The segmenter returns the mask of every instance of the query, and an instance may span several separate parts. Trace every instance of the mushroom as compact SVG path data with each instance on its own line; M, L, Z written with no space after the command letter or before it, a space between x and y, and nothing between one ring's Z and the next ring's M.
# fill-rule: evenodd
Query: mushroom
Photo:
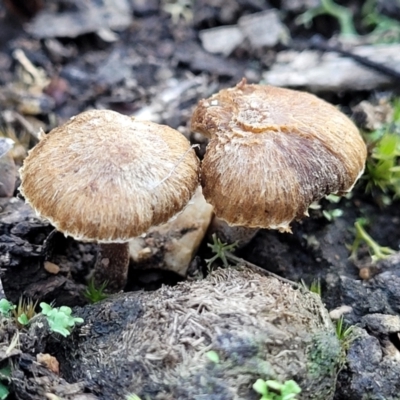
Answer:
M129 259L128 240L144 233L152 226L163 223L186 206L198 186L199 162L187 139L180 133L172 128L151 122L138 120L109 110L91 110L75 116L43 137L29 153L20 171L21 179L20 192L40 216L48 220L59 231L80 241L99 242L99 251L93 277L97 284L108 280L108 291L117 291L124 288L127 278Z
M332 105L308 93L270 86L248 84L244 79L233 88L225 89L205 100L200 100L191 118L191 131L201 133L210 138L202 164L201 183L206 200L213 205L217 221L213 224L237 227L236 231L244 235L240 227L246 227L246 232L252 236L258 228L277 229L282 232L291 232L290 223L308 215L307 210L311 203L331 193L342 195L350 191L363 172L367 153L366 146L358 130L351 120ZM231 241L233 236L227 229L223 235Z

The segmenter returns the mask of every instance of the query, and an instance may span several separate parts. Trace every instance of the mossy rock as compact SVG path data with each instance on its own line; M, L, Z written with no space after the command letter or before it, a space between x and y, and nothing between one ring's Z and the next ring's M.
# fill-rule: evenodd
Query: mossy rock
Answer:
M76 311L76 315L84 318L85 324L75 330L73 335L61 343L55 343L54 352L60 362L63 375L69 382L85 381L87 388L101 399L122 399L129 393L135 393L142 399L162 400L197 399L219 400L260 399L251 387L257 379L295 380L302 389L301 399L329 399L333 397L337 372L342 356L342 351L332 324L319 296L276 279L266 276L263 272L245 267L216 270L204 280L181 283L174 287L164 287L157 291L126 293ZM212 362L206 354L210 349L218 354L218 362Z

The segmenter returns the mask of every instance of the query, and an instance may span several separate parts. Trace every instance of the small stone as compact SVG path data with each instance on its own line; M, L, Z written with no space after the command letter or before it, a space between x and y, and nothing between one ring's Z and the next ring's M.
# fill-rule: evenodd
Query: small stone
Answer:
M207 51L211 53L219 53L225 56L229 56L244 40L244 36L238 26L234 25L230 26L223 26L215 28L208 29L200 31L199 35L202 42L203 48Z
M283 43L287 41L289 36L286 28L281 22L278 11L275 9L271 9L265 11L244 16L239 19L238 24L240 29L244 35L249 41L251 45L254 49L265 47L273 47L279 43Z
M14 145L14 141L13 140L9 138L5 138L1 137L0 140L0 157L4 156L6 154L12 149Z
M332 320L338 320L345 314L351 313L353 310L351 306L343 305L329 312L329 315Z
M44 269L48 272L52 274L58 274L60 271L60 267L58 265L48 261L45 261L44 264Z
M151 256L152 252L150 247L146 247L140 250L139 249L138 255L138 259L141 261L148 259Z
M386 335L400 332L400 317L397 315L393 315L381 314L377 313L375 314L371 314L367 315L362 318L362 323L367 326L369 331L373 332L375 334L384 334Z
M347 91L373 90L380 88L388 88L392 83L392 78L360 64L351 58L343 56L334 52L327 52L323 53L319 51L307 50L301 52L290 50L278 53L275 64L268 70L263 73L263 78L266 84L278 86L306 89L314 92L327 91ZM400 60L400 44L386 44L384 45L366 45L355 46L351 52L394 69L398 67Z
M371 131L380 129L386 124L390 123L393 119L393 108L388 101L382 100L377 104L373 104L370 102L364 100L357 105L353 109L353 117L358 118L363 118L363 121L357 121L362 127Z
M36 355L36 357L37 361L42 364L46 366L49 370L58 375L59 373L59 363L57 359L53 356L47 353L43 354L44 353L40 353Z
M10 197L14 194L16 180L17 176L17 169L13 158L10 151L14 144L13 140L9 138L0 138L0 197Z
M68 37L73 38L83 34L96 32L101 29L123 30L127 28L131 22L132 6L128 0L103 0L98 2L94 1L77 2L73 11L56 12L50 6L44 9L28 24L26 28L29 33L35 37L41 39L59 37Z
M298 13L303 12L310 9L311 8L318 7L320 4L320 0L282 0L282 9L286 11L290 11Z
M372 276L371 271L369 267L364 267L359 270L359 277L363 280L369 280Z

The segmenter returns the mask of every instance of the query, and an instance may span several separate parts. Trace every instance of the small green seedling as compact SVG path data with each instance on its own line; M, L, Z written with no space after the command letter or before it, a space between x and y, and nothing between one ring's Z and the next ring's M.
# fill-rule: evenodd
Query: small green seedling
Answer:
M368 133L362 133L369 149L369 153L366 165L366 171L364 177L364 182L366 179L366 191L371 192L375 198L377 195L382 205L390 204L391 202L389 195L394 195L394 198L400 198L400 99L396 98L390 102L393 110L393 116L391 122L385 124L380 128Z
M322 295L322 291L320 279L318 277L317 279L313 279L309 287L304 280L301 280L301 283L305 289L309 290L311 292L316 294L320 296Z
M88 285L84 293L85 298L92 304L96 303L105 299L109 296L104 292L108 284L108 280L104 282L98 287L95 286L94 280L93 278L89 280Z
M337 321L336 324L336 335L340 342L344 342L344 341L348 340L354 329L354 327L353 326L349 326L349 327L344 324L344 319L342 315Z
M351 343L356 339L356 336L354 330L354 326L348 326L344 323L344 319L342 315L337 321L336 320L335 327L336 335L340 343L341 347L343 351L343 360L342 362L344 366L345 360L345 356L349 348Z
M140 397L135 394L130 394L126 396L126 400L141 400Z
M50 305L43 302L39 304L42 309L42 312L38 314L35 309L36 309L37 302L34 303L31 299L27 300L20 298L18 306L13 305L12 303L5 299L0 299L0 314L6 317L11 317L11 313L18 327L22 328L29 324L41 314L46 316L51 332L57 332L64 336L68 336L75 324L85 322L82 318L72 316L72 312L71 308L64 306L58 308L54 308Z
M341 201L342 197L334 194L328 194L330 195L326 195L325 198L327 200L331 203L333 204L337 204Z
M66 306L62 306L58 308L54 308L50 305L46 303L42 302L40 306L42 310L42 314L46 316L49 324L50 330L53 332L59 333L64 336L68 336L71 332L72 328L78 323L82 323L85 321L81 318L72 316L72 312L71 308Z
M7 385L1 382L0 383L0 400L5 400L8 396L10 393L9 389L8 389Z
M10 317L11 313L17 323L18 327L20 328L28 324L29 322L36 314L35 307L36 309L37 302L34 303L31 299L25 299L21 297L19 300L18 305L14 305L6 299L0 299L0 314L6 317Z
M208 243L207 245L212 251L215 255L211 258L205 260L207 264L207 268L210 270L213 263L219 258L222 262L224 267L228 267L228 263L226 255L227 251L228 252L234 251L237 246L237 242L230 244L223 243L214 233L212 236L213 243Z
M366 175L367 181L366 190L371 192L376 187L380 189L383 193L392 192L396 198L400 198L400 166L398 166L400 154L400 135L386 132L377 140L373 144L373 149L371 154L368 158L366 166Z
M312 20L316 17L320 15L329 15L337 19L339 23L340 27L341 34L344 36L353 36L357 35L353 22L353 15L351 11L345 7L339 5L332 0L321 0L319 6L310 9L304 13L299 16L296 21L299 24L303 24L308 28L311 24Z
M3 297L0 301L0 314L6 317L10 315L10 313L15 307L15 305L14 305L6 299L4 298Z
M345 366L346 362L346 356L351 344L357 337L354 330L355 326L349 326L344 323L343 314L338 320L334 322L336 336L340 343L341 349L342 349L339 364L339 371Z
M26 299L20 296L17 306L13 308L12 313L14 318L17 322L18 327L21 328L26 325L33 319L35 315L37 315L36 311L37 301L35 302L31 299Z
M275 380L267 380L259 379L253 384L253 388L257 393L262 395L261 400L291 400L296 399L296 395L300 393L301 389L295 381L291 380L285 381L283 384Z
M331 210L323 210L322 212L325 218L330 222L331 222L340 217L343 215L343 210L339 209L335 209Z
M321 298L322 293L321 282L319 278L318 279L314 279L311 283L310 288L309 287L310 292L314 293L320 296Z
M212 350L211 350L206 353L205 354L208 359L212 362L216 364L217 364L221 361L220 360L218 353Z
M373 43L398 43L400 39L400 23L396 20L384 15L380 14L377 8L378 0L368 0L364 2L361 10L362 18L362 24L367 28L373 31L368 35L375 39Z
M0 368L0 400L4 400L7 398L10 393L9 386L11 373L11 369L9 365L3 366L5 367Z
M356 231L354 243L348 248L351 252L350 259L355 260L357 259L357 252L361 243L365 242L367 245L371 254L371 258L373 263L386 258L391 255L396 253L395 250L388 247L382 247L365 231L364 227L367 223L367 220L364 218L360 218L356 220L354 226Z

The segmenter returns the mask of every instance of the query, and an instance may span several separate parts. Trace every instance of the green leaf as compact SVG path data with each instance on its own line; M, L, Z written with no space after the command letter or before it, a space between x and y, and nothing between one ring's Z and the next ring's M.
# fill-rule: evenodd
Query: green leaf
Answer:
M61 312L68 316L70 316L72 313L72 309L70 307L64 306L62 306L59 308L60 312Z
M42 314L47 315L53 311L53 308L48 304L44 302L43 302L39 304L41 305L40 306L42 310Z
M295 381L291 380L287 380L289 381L285 381L281 390L282 400L290 400L295 398L297 394L301 393L301 389L298 384Z
M4 316L8 316L9 312L15 308L15 306L6 299L4 298L3 297L0 301L0 313Z
M213 262L219 259L222 261L224 267L228 267L228 263L225 252L229 252L234 251L234 249L238 246L237 242L230 244L223 243L217 236L215 233L212 236L213 243L208 243L207 245L215 255L211 258L209 259L205 259L208 268L210 269Z
M257 380L253 385L253 389L258 393L262 395L266 395L268 394L268 390L266 382L262 379L257 379Z
M61 334L62 336L67 337L70 333L70 331L62 326L61 325L57 325L57 323L52 322L54 321L49 321L49 325L52 332Z
M18 322L22 325L27 325L29 322L29 320L26 314L24 313L22 314L17 318Z
M5 400L7 398L10 393L8 387L1 382L0 383L0 400Z
M11 376L11 368L9 364L7 364L7 365L1 368L0 371L0 378L1 380L5 380ZM8 387L5 383L1 382L0 383L0 400L6 399L10 393Z
M141 400L140 397L139 397L135 394L129 394L128 396L127 394L126 400Z
M267 387L279 392L281 391L284 386L284 385L279 382L275 380L268 380L264 383L266 383Z
M220 360L217 352L211 350L206 353L207 358L212 362L216 364L218 364Z
M89 280L88 285L84 293L84 295L89 302L93 304L105 299L110 296L105 293L104 292L108 285L108 281L103 282L103 283L98 286L94 283L94 279L93 278Z
M41 303L42 313L47 316L47 320L51 331L58 333L66 337L70 334L71 330L75 325L77 323L82 323L85 321L81 318L72 316L72 309L66 306L62 306L59 308L53 308L46 303Z
M11 368L9 364L7 364L7 365L1 368L0 371L0 379L5 377L8 378L11 376Z
M288 394L281 394L280 400L290 400L295 399L296 395L295 393L290 393Z

